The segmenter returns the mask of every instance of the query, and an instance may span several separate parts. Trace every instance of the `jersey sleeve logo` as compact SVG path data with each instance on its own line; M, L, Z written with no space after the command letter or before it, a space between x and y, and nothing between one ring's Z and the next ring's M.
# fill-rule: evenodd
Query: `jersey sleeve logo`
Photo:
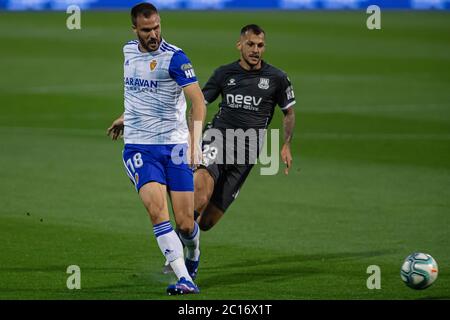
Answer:
M193 68L193 66L189 63L185 63L187 64L183 64L181 67L182 70L185 71Z
M270 88L269 83L270 79L266 78L260 78L260 80L258 86L261 89L266 90Z
M154 71L157 65L157 61L156 60L152 60L150 63L150 70L153 71Z
M193 67L190 63L186 63L181 66L181 70L184 71L186 78L192 78L196 77Z
M293 92L293 88L294 87L290 86L286 89L285 93L286 92L287 101L288 100L290 100L295 98L294 91Z

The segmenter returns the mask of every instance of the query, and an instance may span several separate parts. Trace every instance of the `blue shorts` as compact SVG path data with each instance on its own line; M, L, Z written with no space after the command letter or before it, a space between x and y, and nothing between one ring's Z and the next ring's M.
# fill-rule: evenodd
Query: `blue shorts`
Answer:
M156 182L166 185L169 191L194 191L193 176L193 171L187 163L186 156L187 144L179 145L169 144L171 145L153 145L131 144L126 144L123 151L123 161L127 174L138 192L144 184L151 182ZM176 156L172 157L173 151Z

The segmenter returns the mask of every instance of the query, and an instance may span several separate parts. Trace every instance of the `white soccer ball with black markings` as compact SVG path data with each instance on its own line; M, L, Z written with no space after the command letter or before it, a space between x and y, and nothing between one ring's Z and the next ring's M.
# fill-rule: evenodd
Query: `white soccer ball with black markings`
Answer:
M434 283L437 278L438 274L438 266L436 262L432 256L428 254L424 253L413 253L405 259L401 268L401 278L405 283L409 287L415 289L424 289L428 287Z

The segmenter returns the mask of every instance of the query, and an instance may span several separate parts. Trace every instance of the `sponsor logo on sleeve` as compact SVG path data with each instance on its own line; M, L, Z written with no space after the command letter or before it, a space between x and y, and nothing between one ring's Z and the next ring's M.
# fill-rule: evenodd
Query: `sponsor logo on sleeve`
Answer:
M184 71L186 78L194 78L196 76L192 65L190 63L186 63L181 66L181 70Z
M293 88L294 87L290 86L286 89L285 93L286 92L287 101L288 100L290 100L295 98L294 91L293 92Z
M181 66L181 70L185 71L193 68L193 67L190 63L185 63L187 64L184 64Z

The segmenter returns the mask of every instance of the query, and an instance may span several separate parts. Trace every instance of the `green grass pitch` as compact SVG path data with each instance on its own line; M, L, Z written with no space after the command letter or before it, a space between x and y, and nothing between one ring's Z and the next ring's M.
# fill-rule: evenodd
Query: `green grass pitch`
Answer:
M248 23L260 23L267 31L267 61L287 71L295 87L297 124L293 146L294 166L289 175L261 176L256 168L222 221L212 230L201 234L202 260L197 282L202 291L200 295L180 299L450 299L450 17L448 13L416 12L382 12L382 30L368 31L365 12L249 12L162 12L163 35L169 41L183 48L192 60L202 85L217 66L236 60L239 54L234 47L240 27ZM164 296L166 285L174 279L160 273L163 259L154 239L150 222L124 171L121 158L122 142L111 142L105 135L106 128L123 110L122 86L123 66L122 45L133 37L127 12L82 12L81 30L66 30L66 13L3 13L0 19L0 299L178 299ZM439 263L440 273L435 285L423 291L410 290L400 280L400 267L404 258L413 251L429 252ZM381 290L368 290L366 285L368 265L378 265L381 269ZM81 267L81 290L68 290L66 269L70 264ZM270 127L279 129L282 117L279 109ZM217 111L217 102L209 106L208 119Z

